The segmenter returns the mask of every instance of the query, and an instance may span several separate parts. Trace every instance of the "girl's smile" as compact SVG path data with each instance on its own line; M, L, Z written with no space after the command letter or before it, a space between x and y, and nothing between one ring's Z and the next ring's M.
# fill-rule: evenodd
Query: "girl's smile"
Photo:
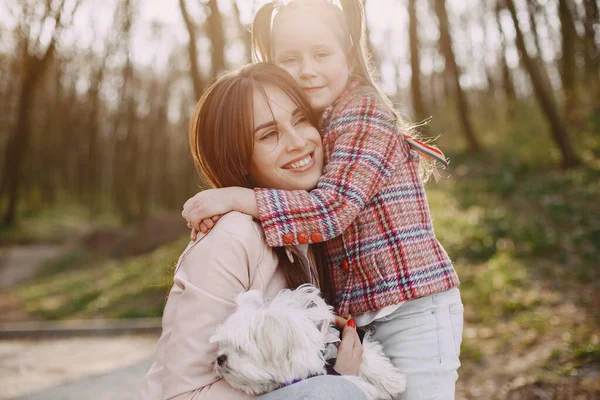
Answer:
M309 95L313 94L320 90L324 88L323 86L317 86L315 87L302 87L302 90L308 94Z

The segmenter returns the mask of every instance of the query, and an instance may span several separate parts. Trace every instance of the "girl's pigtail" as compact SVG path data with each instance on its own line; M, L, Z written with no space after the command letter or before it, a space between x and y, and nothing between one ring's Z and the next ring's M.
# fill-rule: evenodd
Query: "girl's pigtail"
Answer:
M348 32L352 42L347 57L351 61L352 65L353 74L363 79L368 85L373 87L378 93L382 94L375 83L372 74L372 69L370 64L369 57L366 47L364 34L366 22L364 9L361 0L339 0L345 17Z
M271 28L271 24L274 7L273 2L268 2L259 9L254 19L252 27L252 53L254 62L266 62L271 61L271 47L270 42Z
M361 50L361 44L365 21L364 14L364 10L360 0L341 0L340 3L342 7L342 10L346 18L347 27L351 37L352 43L352 47L351 52L356 52Z
M411 149L418 153L422 161L419 165L419 174L425 183L431 176L435 177L436 182L440 179L440 175L437 169L438 164L444 169L449 165L444 155L438 148L423 142L413 135L417 135L416 129L422 125L426 125L428 121L418 125L412 125L403 119L399 114L391 101L380 89L373 78L366 49L365 37L363 35L366 22L364 8L360 0L340 0L343 12L345 16L348 31L352 41L351 48L348 55L348 59L360 64L353 66L354 72L364 79L368 85L372 87L376 92L378 96L395 116L399 131L403 133L404 139Z

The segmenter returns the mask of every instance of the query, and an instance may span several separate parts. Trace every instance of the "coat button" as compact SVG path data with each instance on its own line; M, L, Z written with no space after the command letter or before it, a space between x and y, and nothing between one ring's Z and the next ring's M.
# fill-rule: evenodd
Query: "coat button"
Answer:
M286 244L292 244L294 240L294 236L293 233L288 233L283 236L283 242Z
M297 236L298 243L303 244L307 244L309 241L309 235L305 232L299 232Z
M321 233L317 232L312 232L310 236L311 238L312 243L318 243L322 241L322 237Z
M349 271L349 265L347 259L343 259L342 263L342 267L344 271Z

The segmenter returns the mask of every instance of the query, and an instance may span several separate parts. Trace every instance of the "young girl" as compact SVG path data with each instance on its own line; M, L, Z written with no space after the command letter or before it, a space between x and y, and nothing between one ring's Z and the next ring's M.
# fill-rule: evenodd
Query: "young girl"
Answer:
M449 258L435 237L419 166L420 162L430 157L444 158L440 152L413 139L385 96L377 88L369 72L363 45L364 14L360 0L341 0L341 8L327 0L295 0L286 4L270 3L261 8L255 18L253 29L255 58L275 63L287 70L309 97L313 108L321 113L320 130L324 145L326 165L316 189L309 192L261 189L230 188L204 191L188 201L182 214L195 229L212 227L209 217L235 210L249 214L260 220L269 245L276 247L324 241L329 275L333 288L332 302L341 316L351 315L359 326L369 326L396 367L407 375L407 389L402 399L453 399L461 344L463 309L458 288L459 280ZM314 154L306 153L282 168L304 168L314 163Z

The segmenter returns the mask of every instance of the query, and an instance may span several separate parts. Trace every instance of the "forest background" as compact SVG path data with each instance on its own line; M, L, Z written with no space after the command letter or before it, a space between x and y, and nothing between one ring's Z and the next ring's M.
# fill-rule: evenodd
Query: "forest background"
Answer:
M437 235L455 262L466 310L459 399L594 399L600 397L599 271L600 247L600 21L598 0L366 0L367 43L379 82L404 116L417 122L433 117L421 134L434 139L452 161L441 182L426 185ZM194 170L187 142L187 126L195 102L213 78L250 60L249 25L256 9L266 1L232 0L2 0L0 6L0 267L9 270L6 260L20 252L22 264L12 278L0 279L0 321L160 317L176 260L186 243L187 231L179 213L183 202L203 187Z

